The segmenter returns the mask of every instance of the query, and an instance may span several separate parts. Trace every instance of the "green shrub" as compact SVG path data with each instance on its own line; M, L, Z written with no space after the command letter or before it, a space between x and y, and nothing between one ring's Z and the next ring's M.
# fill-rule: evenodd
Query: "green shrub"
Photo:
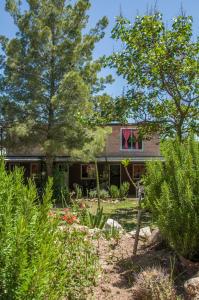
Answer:
M115 198L113 199L118 198L119 198L120 194L118 187L115 185L111 185L110 188L110 192L109 190L111 198Z
M89 193L89 198L94 199L92 198L97 198L97 191L95 188L94 190L90 190Z
M128 195L129 190L130 186L129 182L123 182L120 186L119 192L120 196L121 199L125 199Z
M70 194L69 190L67 185L66 172L55 169L53 172L53 196L55 200L56 198L56 203L58 203L62 205L62 207L64 207L71 203Z
M199 143L191 138L181 144L177 141L172 142L172 141L166 143L163 151L165 162L152 162L147 165L147 173L145 177L145 182L146 206L151 210L154 220L157 224L163 236L169 243L179 254L188 258L192 258L199 253L199 236L198 232L199 220Z
M41 202L39 201L35 185L31 181L25 186L23 182L23 175L21 170L17 169L12 173L7 175L2 162L0 165L0 265L0 299L8 300L35 299L39 300L48 299L56 300L66 297L69 299L83 299L84 288L93 284L96 270L96 256L94 255L92 246L85 238L84 233L62 231L58 229L58 218L51 211L52 181L49 181Z
M100 197L101 199L105 199L109 197L109 195L108 191L104 189L100 189ZM95 188L94 190L90 190L89 193L89 198L94 199L92 198L97 198L97 191Z
M109 196L109 194L107 190L103 189L101 189L100 192L100 198L103 199L107 199Z
M78 199L82 199L83 195L83 189L77 184L75 184L74 187L76 197L77 201Z

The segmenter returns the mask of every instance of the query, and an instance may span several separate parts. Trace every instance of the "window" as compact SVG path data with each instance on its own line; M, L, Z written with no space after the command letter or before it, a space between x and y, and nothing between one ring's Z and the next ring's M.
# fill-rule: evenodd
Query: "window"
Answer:
M137 130L133 129L130 129L126 128L121 130L122 150L142 150L142 139L139 135Z
M37 163L31 163L31 177L34 178L34 179L39 177L40 175L40 165Z
M96 178L96 174L95 165L93 164L85 164L81 165L81 179L94 179Z
M145 172L145 166L142 164L136 164L134 165L133 166L133 176L134 180L140 180L142 176Z

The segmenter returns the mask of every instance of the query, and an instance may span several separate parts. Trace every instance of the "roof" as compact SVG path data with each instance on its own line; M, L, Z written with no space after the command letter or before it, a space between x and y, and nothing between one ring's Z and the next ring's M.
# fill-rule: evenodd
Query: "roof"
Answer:
M4 158L6 162L38 162L45 161L45 156L8 156ZM164 161L164 158L161 156L140 156L138 157L128 157L129 160L133 162L137 162L156 161ZM115 156L111 156L107 157L105 156L103 157L98 157L97 160L99 162L120 162L125 159L123 158L125 157ZM54 161L57 162L81 162L81 160L76 160L68 156L57 156Z

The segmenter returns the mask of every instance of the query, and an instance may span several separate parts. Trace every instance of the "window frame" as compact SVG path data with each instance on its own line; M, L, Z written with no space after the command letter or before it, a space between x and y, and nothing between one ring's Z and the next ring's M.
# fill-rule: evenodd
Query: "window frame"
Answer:
M81 180L96 180L96 174L95 172L95 177L94 178L92 177L83 177L82 174L82 166L87 165L93 165L95 168L95 164L93 163L85 163L80 165L80 170Z
M142 178L136 178L134 175L135 173L134 168L137 166L141 166L146 168L146 165L143 163L137 163L135 164L134 162L133 166L132 171L133 174L132 173L133 177L133 180L137 180L138 181ZM146 169L145 170L146 172Z
M125 151L129 152L127 151L136 152L143 152L144 150L143 138L142 141L142 148L140 149L134 149L132 148L128 149L124 149L122 144L122 140L123 134L122 136L122 131L126 129L130 129L132 131L136 131L136 128L127 127L124 127L120 128L120 151Z

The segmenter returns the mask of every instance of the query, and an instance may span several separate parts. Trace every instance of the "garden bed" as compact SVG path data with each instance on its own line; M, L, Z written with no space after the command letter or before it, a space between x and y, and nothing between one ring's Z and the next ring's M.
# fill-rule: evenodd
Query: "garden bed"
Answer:
M134 238L127 233L121 236L120 241L108 240L101 238L98 240L94 240L95 247L97 248L101 267L101 275L96 287L94 287L92 295L88 295L88 299L98 299L102 300L109 299L119 300L121 299L126 300L139 299L134 297L134 289L137 277L140 272L146 272L150 268L157 270L162 268L167 276L171 276L174 281L174 287L177 295L176 298L165 297L166 300L177 299L181 300L186 299L184 287L183 286L185 281L189 278L194 275L194 271L184 267L178 259L173 251L165 246L153 247L147 247L144 242L140 241L137 256L132 255L133 250ZM148 299L147 297L142 299Z

